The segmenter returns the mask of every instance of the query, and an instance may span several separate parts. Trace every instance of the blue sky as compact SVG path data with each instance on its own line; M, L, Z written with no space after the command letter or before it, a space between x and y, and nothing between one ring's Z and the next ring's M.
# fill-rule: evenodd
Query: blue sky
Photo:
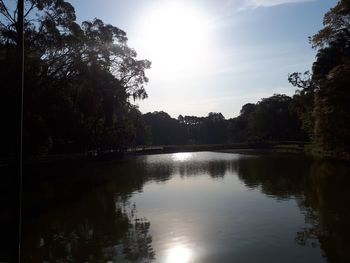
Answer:
M308 42L308 38L322 28L323 14L338 2L333 0L188 0L71 0L79 21L90 20L97 17L126 31L129 39L129 45L137 51L140 59L146 58L152 61L152 69L147 72L150 82L145 86L150 98L138 103L142 112L163 110L176 118L179 114L205 116L210 112L221 112L227 118L238 116L242 105L249 102L256 102L275 93L294 94L294 88L286 81L289 72L310 70L315 54Z

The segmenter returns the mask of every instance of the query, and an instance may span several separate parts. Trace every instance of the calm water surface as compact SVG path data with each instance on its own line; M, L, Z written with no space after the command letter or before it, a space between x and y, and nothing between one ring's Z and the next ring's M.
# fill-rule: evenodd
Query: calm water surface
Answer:
M199 152L141 156L118 162L64 167L33 168L24 185L26 190L24 198L23 262L160 262L165 263L238 262L350 262L350 230L349 195L350 171L345 164L311 161L301 156L287 155L246 155L229 153Z

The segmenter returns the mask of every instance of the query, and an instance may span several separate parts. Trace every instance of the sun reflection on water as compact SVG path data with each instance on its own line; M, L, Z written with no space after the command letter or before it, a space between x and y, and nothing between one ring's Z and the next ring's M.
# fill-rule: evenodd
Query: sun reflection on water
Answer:
M178 161L183 161L187 160L192 157L192 153L185 152L182 152L178 153L174 153L172 157L173 160Z
M192 262L192 253L191 249L188 248L180 245L178 245L174 247L170 249L169 249L166 260L166 263L188 263Z

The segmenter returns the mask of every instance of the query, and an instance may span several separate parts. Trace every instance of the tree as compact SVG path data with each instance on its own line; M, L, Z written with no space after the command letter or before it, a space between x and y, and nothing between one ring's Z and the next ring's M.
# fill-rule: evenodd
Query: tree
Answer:
M317 34L311 38L313 44L318 50L316 60L313 65L313 81L317 86L315 97L314 115L315 119L314 132L316 145L322 150L327 152L331 151L337 154L349 153L350 127L348 124L350 120L350 110L349 106L350 96L350 92L347 87L349 87L350 79L349 71L350 65L350 6L348 1L340 1L336 6L326 13L324 20L324 28Z
M226 143L227 141L227 123L224 117L221 113L210 112L206 118L203 121L201 131L202 129L202 141L203 143L216 144Z
M315 129L316 143L327 151L331 150L337 153L350 153L350 93L348 89L350 86L350 63L342 64L334 68L328 75L328 77L320 82L321 89L317 94L315 102Z
M84 151L90 149L123 148L134 140L130 135L134 134L132 124L127 117L134 110L130 100L144 99L148 96L143 86L148 82L145 71L152 64L147 60L136 60L137 53L127 45L126 33L117 27L104 23L99 19L83 22L81 26L76 23L74 7L69 3L63 0L26 0L25 5L25 25L24 29L26 50L25 55L25 113L24 120L25 150L32 154L42 151L51 152ZM18 43L18 19L15 6L0 0L0 13L2 17L0 29L0 68L6 75L4 82L4 93L9 97L1 103L2 118L11 122L11 117L6 113L11 107L12 102L15 98L12 87L15 80L15 68L12 64L15 48ZM6 138L9 132L3 134L2 138Z
M316 34L309 38L311 43L314 48L323 48L327 46L332 42L335 41L338 36L346 34L348 36L349 29L350 25L350 4L348 0L342 0L337 3L336 7L331 8L324 16L323 23L324 27Z
M161 111L159 112L148 113L144 114L142 118L146 126L150 128L150 132L152 135L152 140L153 145L161 145L182 144L187 144L187 130L183 123L181 123L177 120L173 118L165 112Z
M291 115L289 110L292 99L288 96L279 94L276 94L268 98L263 99L257 103L255 111L251 113L249 120L248 125L249 132L252 139L265 140L298 140L304 137L300 132L300 124L297 118Z
M298 116L302 123L304 130L308 131L309 136L312 140L315 149L323 155L335 155L346 156L350 151L349 147L350 135L349 117L350 113L349 103L350 99L350 92L348 88L350 81L349 73L350 63L350 2L346 0L341 0L325 14L323 22L324 26L319 32L310 38L311 45L317 49L316 61L312 65L312 74L306 71L302 77L302 73L294 73L290 75L288 79L291 84L298 88L298 90L293 98L291 109Z
M309 138L312 138L314 130L314 116L313 112L314 106L315 94L317 87L312 79L312 75L308 70L302 74L298 72L294 72L288 76L288 80L291 84L297 88L295 94L291 103L290 108L291 112L297 116L300 120L302 124L302 129L307 133Z

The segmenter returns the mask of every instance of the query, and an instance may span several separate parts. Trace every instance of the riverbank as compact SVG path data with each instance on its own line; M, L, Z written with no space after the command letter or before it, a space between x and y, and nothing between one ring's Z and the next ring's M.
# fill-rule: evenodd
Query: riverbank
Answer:
M229 152L237 152L246 151L250 152L261 151L286 152L293 153L299 153L304 152L307 144L306 142L251 142L247 143L220 144L194 145L175 145L165 146L137 148L132 148L128 149L128 154L158 154L165 153L188 152L212 151Z
M277 141L275 142L271 141L269 142L250 142L244 143L222 144L193 145L174 145L150 147L141 147L128 149L127 154L132 155L159 154L166 153L189 152L211 151L237 153L265 153L269 152L282 153L296 153L294 154L302 153L317 159L328 159L344 161L350 161L350 153L346 151L326 151L309 142L293 141Z
M111 161L115 161L130 156L168 153L187 152L216 151L220 152L251 153L273 152L286 153L309 153L310 144L303 142L287 141L283 142L279 141L280 142L251 142L243 143L221 144L185 145L176 145L156 146L140 147L128 148L126 152L107 151L100 153L96 152L64 154L57 154L36 156L25 161L26 164L57 163L76 162L88 163L86 162ZM7 162L3 160L0 166L6 166Z
M129 148L125 153L111 152L88 154L76 154L44 156L31 160L37 163L38 162L82 161L86 162L95 161L111 161L116 160L130 156L139 155L162 154L167 153L190 152L215 151L222 152L234 152L239 153L248 152L252 153L253 152L257 153L266 152L295 153L304 153L306 148L307 143L303 142L249 142L247 143L219 144L186 145L175 145L157 146L141 147Z

